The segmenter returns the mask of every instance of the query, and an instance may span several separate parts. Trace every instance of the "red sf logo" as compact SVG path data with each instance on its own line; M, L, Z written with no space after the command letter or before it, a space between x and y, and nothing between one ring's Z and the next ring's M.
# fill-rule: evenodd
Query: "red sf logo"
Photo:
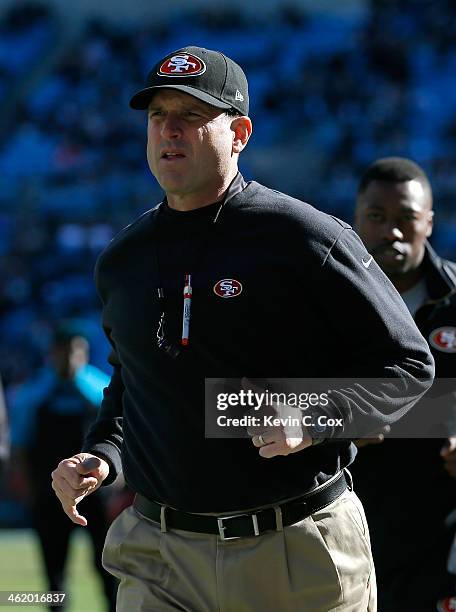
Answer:
M429 341L433 347L441 351L449 353L456 353L456 327L445 326L445 327L438 328L432 331L429 337Z
M234 279L224 279L219 281L215 284L213 289L216 295L222 298L229 298L239 296L243 288L241 283Z
M173 56L165 60L161 65L157 73L158 75L163 76L182 77L199 75L205 72L206 68L205 63L194 55L181 53Z

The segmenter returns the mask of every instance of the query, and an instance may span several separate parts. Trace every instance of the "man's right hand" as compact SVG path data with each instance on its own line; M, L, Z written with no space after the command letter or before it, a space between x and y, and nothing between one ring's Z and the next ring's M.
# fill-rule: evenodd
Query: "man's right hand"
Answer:
M86 526L87 522L86 518L79 514L76 507L79 502L87 495L99 488L109 473L109 464L104 460L94 455L87 453L80 453L70 458L62 460L57 467L52 473L52 487L60 501L65 512L73 522L82 526Z

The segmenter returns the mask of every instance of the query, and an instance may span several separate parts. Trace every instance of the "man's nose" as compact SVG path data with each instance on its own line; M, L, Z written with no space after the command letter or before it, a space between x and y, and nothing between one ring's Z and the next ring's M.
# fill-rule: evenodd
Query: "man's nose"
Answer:
M396 224L392 223L384 223L382 230L382 239L389 242L393 242L396 240L402 241L404 237L402 231L398 228Z
M164 119L162 123L161 129L162 137L167 138L173 138L171 139L179 138L182 134L181 123L178 117L168 114Z

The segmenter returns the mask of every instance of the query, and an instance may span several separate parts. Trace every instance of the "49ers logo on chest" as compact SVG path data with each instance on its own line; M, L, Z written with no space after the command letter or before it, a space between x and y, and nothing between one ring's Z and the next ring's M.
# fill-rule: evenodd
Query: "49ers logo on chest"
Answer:
M241 293L243 288L241 283L234 279L224 279L217 282L214 286L213 290L216 295L222 298L228 298L237 297Z
M433 330L429 336L429 340L431 345L438 350L443 352L450 353L456 353L456 327L446 326Z
M165 60L161 65L157 73L158 75L168 77L181 77L196 76L205 72L206 66L204 61L193 55L183 53L181 54L177 54Z

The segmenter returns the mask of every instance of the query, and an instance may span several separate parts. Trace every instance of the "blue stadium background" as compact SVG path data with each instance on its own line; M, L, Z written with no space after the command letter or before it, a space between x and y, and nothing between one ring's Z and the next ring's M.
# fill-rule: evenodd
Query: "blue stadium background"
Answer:
M92 274L95 258L115 232L160 200L160 191L145 163L145 116L128 108L129 95L140 86L151 64L164 53L189 43L222 50L244 66L250 81L254 135L241 162L245 176L286 191L350 222L358 176L373 159L387 155L406 155L421 163L429 174L434 188L437 225L432 241L442 255L456 257L456 214L453 201L456 190L456 7L451 0L351 1L249 2L246 9L235 3L195 2L193 11L178 1L165 10L163 2L44 2L1 1L0 11L0 371L6 387L20 383L33 373L49 343L52 320L66 316L80 319L92 341L94 363L106 369L107 347L99 328L99 303L93 287Z

